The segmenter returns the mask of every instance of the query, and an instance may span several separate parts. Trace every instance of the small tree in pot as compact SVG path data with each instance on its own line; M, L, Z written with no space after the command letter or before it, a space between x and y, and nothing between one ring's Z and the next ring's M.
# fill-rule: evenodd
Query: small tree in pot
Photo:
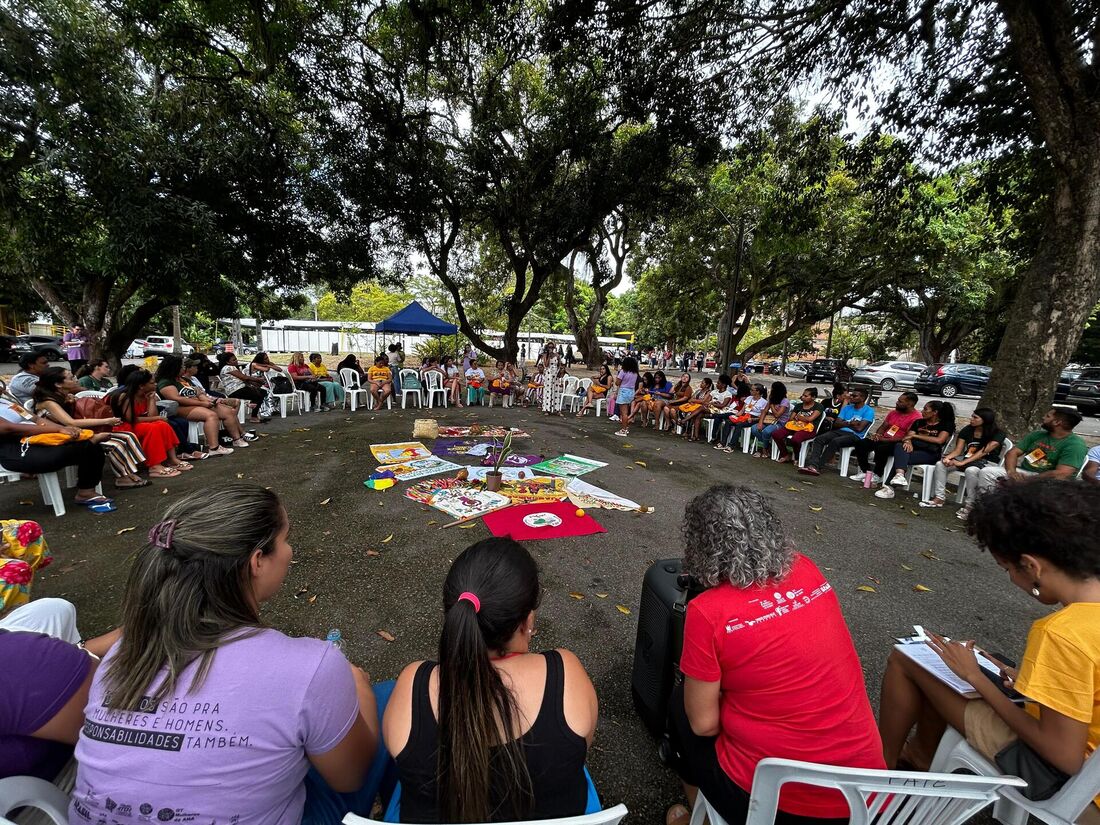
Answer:
M501 467L507 456L511 453L512 437L510 430L505 437L502 445L496 455L494 464L492 469L486 473L486 480L485 484L486 490L495 492L500 490L503 477L501 471Z

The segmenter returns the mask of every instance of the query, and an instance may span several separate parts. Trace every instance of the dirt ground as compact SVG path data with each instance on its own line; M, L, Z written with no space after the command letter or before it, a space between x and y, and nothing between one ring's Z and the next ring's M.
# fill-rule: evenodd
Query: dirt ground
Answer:
M743 482L771 494L797 547L821 565L837 591L863 663L865 680L876 708L879 682L892 639L916 622L938 631L975 637L992 649L1019 656L1029 624L1046 610L1015 589L987 555L977 551L950 510L920 511L914 498L878 501L856 483L828 474L811 481L785 467L638 429L622 440L607 419L546 418L535 410L449 410L431 412L442 424L499 423L526 428L533 437L516 445L523 451L555 456L566 451L609 463L584 479L655 508L652 514L592 511L608 532L594 536L534 542L527 545L541 565L545 596L538 620L537 647L567 647L575 651L590 672L600 698L600 723L588 764L604 801L628 805L631 822L662 822L665 808L680 797L675 776L657 761L655 746L637 718L631 701L630 678L642 573L653 560L680 556L680 522L686 500L715 482ZM402 484L380 493L362 486L374 466L368 444L410 440L416 410L362 411L294 415L258 428L266 436L230 457L208 460L180 478L118 495L119 512L97 517L75 506L60 520L43 506L35 483L0 484L0 515L41 520L56 560L36 581L36 596L62 596L76 603L82 632L89 637L115 625L130 557L166 505L179 493L201 489L216 497L219 482L243 478L276 489L291 517L296 561L281 593L265 607L266 620L289 634L322 637L334 626L343 630L349 657L378 680L394 678L408 661L435 656L441 617L440 592L444 576L456 553L489 533L483 525L442 530L427 521L445 521L439 513L402 497Z

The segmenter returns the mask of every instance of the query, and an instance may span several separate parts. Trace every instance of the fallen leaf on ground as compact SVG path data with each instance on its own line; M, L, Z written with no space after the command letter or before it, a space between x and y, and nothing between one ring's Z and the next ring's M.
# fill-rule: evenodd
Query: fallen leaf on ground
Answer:
M243 479L245 476L245 474L243 473L237 473L236 475L237 479Z
M631 615L631 609L621 604L617 604L616 609L621 613L625 615Z
M375 550L367 550L366 553L367 556L374 557L380 556L379 552Z
M633 448L633 445L627 443L623 443L622 446L624 448Z
M916 510L911 509L910 511L912 515L917 516L918 516L921 514Z
M34 504L33 500L21 500L17 503L24 506L29 506Z
M168 488L163 488L161 492L162 495L167 495L169 491Z
M819 535L823 534L823 532L820 526L815 524L814 527L815 533Z
M429 526L434 525L438 523L438 521L436 520L431 520L427 522L428 527Z
M570 597L576 600L582 600L585 598L583 593L577 592L569 592Z
M318 597L315 593L315 595L313 595L308 599L308 603L312 605L316 602L316 601Z
M391 633L385 630L379 630L376 634L388 642L394 642L396 637Z
M877 592L874 588L868 585L861 585L856 587L856 591L871 592Z
M913 590L916 592L934 592L929 588L920 584L916 584L918 585L914 585Z
M921 556L931 560L937 561L942 560L931 550L925 550L920 553Z
M120 529L116 532L116 535L121 535L128 532L134 531L137 528L132 526Z
M469 529L477 525L474 523L467 523L469 524L460 525L460 529Z
M912 571L915 569L914 568L910 566L903 563L904 564L901 564L902 569L908 571Z
M308 592L308 588L301 588L294 594L293 598L298 599L300 595L301 595Z
M820 512L824 509L823 508L822 506L816 506L810 505L809 509L814 512Z
M646 462L642 461L639 460L634 462L635 464L644 468L648 466L647 465Z
M394 536L395 535L391 534L384 539L382 541L383 544L390 542L393 538Z
M787 488L786 487L787 491L795 492L799 492L798 488L792 486Z
M320 502L320 506L324 506L330 503L331 501L331 497L325 499Z
M866 578L873 583L877 585L881 585L881 580L873 576L867 576Z
M605 593L597 593L595 594L598 598L603 599L607 598L609 594Z

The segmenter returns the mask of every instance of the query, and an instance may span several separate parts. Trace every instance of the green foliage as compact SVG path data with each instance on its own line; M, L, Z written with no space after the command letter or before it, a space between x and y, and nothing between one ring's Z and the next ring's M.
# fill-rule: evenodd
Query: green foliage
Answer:
M345 299L332 292L324 293L317 302L318 320L333 321L377 322L389 317L409 304L414 298L408 293L388 290L373 282L356 284Z

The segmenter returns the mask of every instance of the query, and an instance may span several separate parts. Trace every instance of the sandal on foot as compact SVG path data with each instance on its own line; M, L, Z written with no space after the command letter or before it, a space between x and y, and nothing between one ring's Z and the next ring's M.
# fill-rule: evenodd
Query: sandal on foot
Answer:
M150 468L149 475L152 478L169 478L181 475L180 471L173 468L165 467L159 468Z
M934 500L922 501L918 504L922 508L942 508L944 505L944 501L940 500L941 501Z
M116 489L132 489L147 486L151 483L145 479L137 479L139 480L123 482L121 481L116 481L115 485Z
M686 825L690 820L691 812L685 805L677 803L669 808L666 812L665 821L665 825Z
M171 466L175 469L181 471L189 471L195 468L192 465L186 461L178 461L177 463Z
M82 500L78 499L74 499L74 503L82 506L93 507L103 505L108 505L113 503L113 499L107 497L103 495L98 495Z

